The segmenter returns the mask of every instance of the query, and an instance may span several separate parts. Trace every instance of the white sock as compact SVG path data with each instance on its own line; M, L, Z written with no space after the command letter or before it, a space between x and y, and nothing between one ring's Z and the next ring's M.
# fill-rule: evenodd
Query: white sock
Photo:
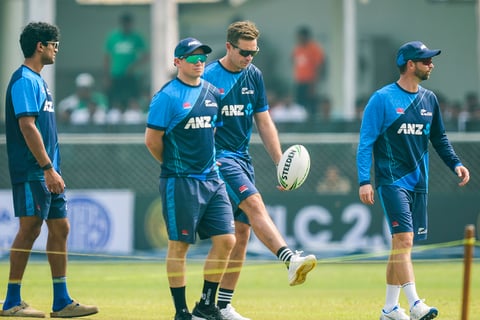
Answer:
M393 285L387 284L386 289L386 297L385 304L383 308L383 310L387 313L393 310L394 307L397 306L399 300L399 296L401 291L401 286L399 285Z
M417 293L415 283L413 282L409 282L407 283L402 285L402 288L407 298L409 304L410 310L414 305L414 303L420 299Z

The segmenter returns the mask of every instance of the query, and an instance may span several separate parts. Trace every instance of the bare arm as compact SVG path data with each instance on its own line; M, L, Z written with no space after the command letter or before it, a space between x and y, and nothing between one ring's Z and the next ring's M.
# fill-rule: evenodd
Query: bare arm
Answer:
M276 165L278 164L282 155L282 152L277 130L273 121L268 111L255 114L255 120L258 131L265 148Z
M22 133L29 149L41 167L42 167L52 162L49 157L45 148L41 134L35 124L35 117L21 117L18 121ZM59 194L64 191L65 185L63 178L57 173L53 167L44 171L45 182L49 191L53 193Z
M147 128L145 134L145 144L147 148L154 158L161 163L163 162L163 141L164 131L156 130L149 128Z

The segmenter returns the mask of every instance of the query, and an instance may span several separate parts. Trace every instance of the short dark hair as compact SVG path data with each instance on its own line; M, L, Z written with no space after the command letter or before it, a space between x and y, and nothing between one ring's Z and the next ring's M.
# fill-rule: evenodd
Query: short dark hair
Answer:
M20 36L20 42L21 48L25 58L31 58L35 52L38 42L45 44L49 41L59 41L60 36L60 32L58 27L54 25L44 22L32 22L25 26Z
M307 26L300 26L297 30L297 34L305 38L310 38L312 35L311 29Z

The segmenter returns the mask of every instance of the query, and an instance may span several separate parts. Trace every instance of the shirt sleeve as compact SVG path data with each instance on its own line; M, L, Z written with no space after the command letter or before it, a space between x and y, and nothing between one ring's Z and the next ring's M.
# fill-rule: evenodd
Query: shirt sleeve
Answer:
M365 108L362 120L357 151L357 169L359 186L371 183L370 170L371 170L373 153L373 146L378 137L381 133L382 126L384 121L384 116L382 99L378 93L375 93L370 99Z

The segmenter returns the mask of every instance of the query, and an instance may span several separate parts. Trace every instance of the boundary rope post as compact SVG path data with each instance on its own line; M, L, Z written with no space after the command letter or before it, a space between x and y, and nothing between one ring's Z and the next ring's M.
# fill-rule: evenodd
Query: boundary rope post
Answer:
M474 225L468 225L465 227L464 246L464 269L463 286L462 307L462 311L461 320L468 320L469 299L470 291L471 270L475 240L475 229Z

